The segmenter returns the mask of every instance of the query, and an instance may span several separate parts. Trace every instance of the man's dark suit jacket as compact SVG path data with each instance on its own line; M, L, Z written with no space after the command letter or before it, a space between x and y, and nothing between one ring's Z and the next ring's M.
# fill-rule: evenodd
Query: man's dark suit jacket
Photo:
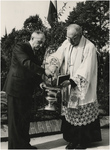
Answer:
M7 78L5 82L4 89L2 90L6 91L6 93L12 96L20 98L21 97L33 96L32 95L36 84L41 84L39 83L40 81L41 75L44 74L44 69L39 66L38 66L36 58L30 44L28 43L18 43L14 48L13 50L11 64L9 72Z

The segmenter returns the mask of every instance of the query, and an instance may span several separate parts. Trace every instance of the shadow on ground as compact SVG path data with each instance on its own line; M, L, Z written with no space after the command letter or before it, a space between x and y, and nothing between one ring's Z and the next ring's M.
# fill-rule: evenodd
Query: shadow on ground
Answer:
M39 144L35 145L33 146L35 146L39 149L48 149L46 150L52 149L58 147L64 146L68 144L66 143L68 142L64 141L64 139L60 139L52 141Z
M109 145L109 130L107 129L101 129L102 137L102 141L98 142L91 143L90 148L97 147L101 147L104 146L102 147L107 146Z
M39 149L47 149L47 150L51 149L55 149L61 147L63 147L65 150L65 146L69 143L67 142L62 138L61 138L57 140L51 140L53 141L46 142L39 144L33 145L35 146ZM105 147L108 146L109 146L109 134L108 130L104 129L100 129L102 130L102 136L103 134L102 139L103 140L99 142L95 142L91 143L89 147L87 148L89 149L93 149L99 147L103 147L103 149L105 145Z

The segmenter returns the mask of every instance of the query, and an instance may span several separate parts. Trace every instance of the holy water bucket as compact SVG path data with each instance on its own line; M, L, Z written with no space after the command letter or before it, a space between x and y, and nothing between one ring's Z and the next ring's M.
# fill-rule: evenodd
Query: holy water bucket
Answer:
M45 93L45 98L48 103L45 107L44 109L46 110L55 111L56 111L54 104L56 101L57 103L58 97L57 96L60 92L60 88L54 87L44 87Z

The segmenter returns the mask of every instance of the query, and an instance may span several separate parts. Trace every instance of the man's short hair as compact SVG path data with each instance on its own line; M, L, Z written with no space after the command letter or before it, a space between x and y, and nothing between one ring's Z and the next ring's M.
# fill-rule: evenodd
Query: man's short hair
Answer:
M32 33L43 34L45 33L40 30L36 30Z

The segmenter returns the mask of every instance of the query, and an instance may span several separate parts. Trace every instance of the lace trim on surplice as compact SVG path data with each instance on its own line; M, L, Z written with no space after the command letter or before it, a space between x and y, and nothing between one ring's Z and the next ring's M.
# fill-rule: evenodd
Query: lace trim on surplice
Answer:
M95 103L90 103L86 105L80 106L79 105L78 109L75 109L64 107L64 114L67 121L76 126L78 125L78 126L90 124L90 123L95 121L95 119L97 119L99 113L98 109L98 105L97 102L93 102Z

